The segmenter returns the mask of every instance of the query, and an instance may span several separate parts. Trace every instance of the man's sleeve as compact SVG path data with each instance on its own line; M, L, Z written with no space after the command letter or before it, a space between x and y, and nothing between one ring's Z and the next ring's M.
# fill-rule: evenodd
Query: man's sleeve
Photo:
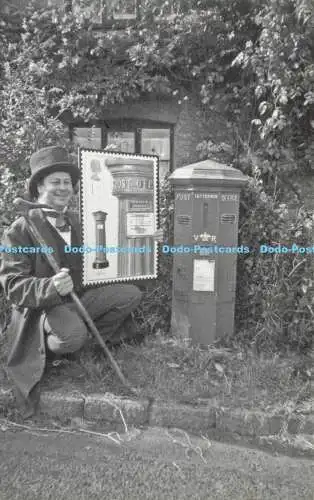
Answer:
M46 308L64 303L61 297L58 293L54 285L51 277L43 278L34 277L35 273L32 256L25 253L12 251L8 252L4 249L18 249L19 247L34 246L23 224L16 221L4 234L2 240L2 247L0 273L0 281L7 299L12 303L18 306L28 308Z

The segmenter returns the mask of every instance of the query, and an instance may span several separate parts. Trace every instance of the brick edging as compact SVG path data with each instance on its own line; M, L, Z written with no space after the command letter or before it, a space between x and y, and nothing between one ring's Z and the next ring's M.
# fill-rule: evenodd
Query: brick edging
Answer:
M231 409L218 406L217 401L209 400L201 406L193 406L171 402L142 400L136 400L117 396L110 393L85 395L81 393L42 392L40 410L42 414L52 418L56 418L64 422L79 419L99 423L123 423L123 418L127 426L175 427L195 434L204 435L218 432L221 437L225 434L237 436L238 440L242 438L251 440L255 445L283 452L296 453L314 457L314 414L292 414L288 417L277 413L270 414L257 410ZM12 405L13 399L11 392L0 390L0 408Z

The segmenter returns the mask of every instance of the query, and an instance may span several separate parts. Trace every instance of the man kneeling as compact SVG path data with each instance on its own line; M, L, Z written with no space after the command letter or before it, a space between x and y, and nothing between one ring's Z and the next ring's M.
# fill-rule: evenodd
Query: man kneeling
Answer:
M64 245L81 246L81 232L77 215L67 209L69 203L79 179L79 169L70 159L65 149L55 146L42 149L32 155L30 160L31 176L28 182L30 197L41 204L45 204L48 208L35 208L29 211L28 217L36 226L43 237L48 247L53 247L54 256L61 270L57 275L52 271L43 253L8 252L3 254L0 272L0 282L7 298L12 304L12 316L8 331L12 346L8 361L8 373L14 384L18 401L24 405L24 415L29 416L34 413L39 396L39 383L45 370L46 356L49 351L58 355L75 352L83 346L87 338L87 326L77 312L69 295L70 291L75 291L103 337L107 341L116 342L126 337L131 338L137 332L127 327L120 328L141 301L141 292L136 286L129 284L114 284L84 291L80 287L81 255L64 252ZM25 218L20 216L8 229L4 234L3 243L4 247L35 247L39 244L34 241Z

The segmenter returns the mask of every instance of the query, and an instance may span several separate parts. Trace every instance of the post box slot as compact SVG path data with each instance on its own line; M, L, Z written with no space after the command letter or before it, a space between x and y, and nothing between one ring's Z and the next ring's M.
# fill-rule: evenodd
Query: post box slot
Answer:
M221 223L230 223L234 224L236 221L236 215L234 214L222 214L220 220Z
M203 206L203 229L206 229L208 226L208 203L204 203Z

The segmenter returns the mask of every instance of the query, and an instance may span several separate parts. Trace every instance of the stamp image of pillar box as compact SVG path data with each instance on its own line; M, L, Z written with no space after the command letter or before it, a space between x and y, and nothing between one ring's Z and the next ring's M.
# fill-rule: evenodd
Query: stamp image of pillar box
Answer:
M101 269L109 267L109 262L106 256L106 252L104 252L97 250L101 247L106 248L106 226L105 228L107 213L102 211L97 211L92 214L95 220L95 229L96 237L95 235L96 245L96 257L93 263L93 269Z
M124 279L152 279L157 277L157 260L158 246L154 238L158 220L158 157L149 155L140 155L103 151L81 148L80 153L81 185L81 201L80 206L82 225L82 235L83 245L96 248L96 256L83 255L83 286L95 284L120 282ZM97 181L94 173L91 177L91 165L96 159L99 163L101 169L97 168ZM107 247L120 249L114 253L99 251L97 249ZM151 251L141 252L141 248L150 248Z
M154 191L154 173L152 161L146 160L139 160L135 158L120 157L106 160L107 166L113 177L113 184L112 195L117 197L119 209L119 233L118 246L122 248L136 249L144 246L149 247L153 247L154 219L153 205ZM118 275L148 275L154 273L154 264L151 253L141 256L137 251L130 252L118 255Z

